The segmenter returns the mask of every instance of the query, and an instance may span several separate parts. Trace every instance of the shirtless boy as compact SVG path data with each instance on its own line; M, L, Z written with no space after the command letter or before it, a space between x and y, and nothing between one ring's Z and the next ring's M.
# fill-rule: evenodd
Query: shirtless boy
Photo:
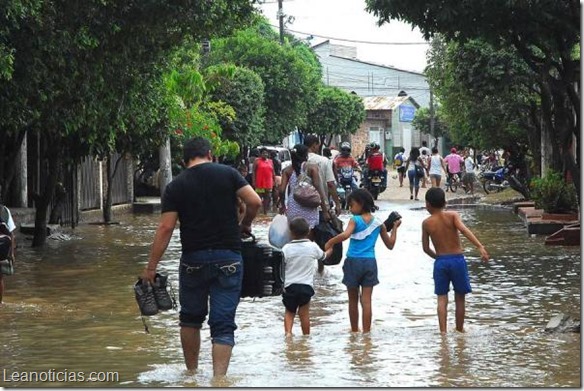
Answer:
M437 309L440 331L444 334L447 330L447 316L448 294L450 282L452 282L455 294L455 315L457 331L463 332L465 313L465 295L471 291L467 267L460 240L459 231L477 247L480 252L483 261L488 261L489 255L484 247L471 231L465 225L456 211L443 211L446 204L444 191L440 188L434 187L427 191L425 196L426 208L431 216L425 219L422 224L422 241L424 253L435 259L433 275L438 304ZM434 249L433 251L428 244L431 238Z

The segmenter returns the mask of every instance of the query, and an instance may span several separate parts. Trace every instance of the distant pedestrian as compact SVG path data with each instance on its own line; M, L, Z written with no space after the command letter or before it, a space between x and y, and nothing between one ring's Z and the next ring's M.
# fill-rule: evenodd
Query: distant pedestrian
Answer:
M446 205L445 194L441 188L431 188L425 193L426 208L431 215L422 222L422 244L424 252L434 259L433 277L438 304L437 309L440 333L447 333L447 315L448 295L451 281L454 289L456 308L455 312L456 322L456 331L464 332L465 308L465 295L472 292L468 275L467 266L460 239L459 232L463 234L467 239L479 249L483 261L488 261L490 255L478 239L465 225L456 211L443 211ZM429 248L431 239L434 249Z
M259 149L260 157L254 160L252 173L253 177L253 186L262 200L263 210L263 214L267 214L272 198L272 192L275 182L275 174L273 162L269 157L269 153L266 147Z
M450 152L452 152L443 159L446 164L448 178L447 179L447 186L451 181L454 176L457 176L460 181L461 177L462 166L464 162L463 158L458 154L456 148L452 147ZM448 191L448 189L445 190Z
M420 153L418 148L414 147L411 150L408 158L406 164L407 173L410 185L409 184L410 192L410 200L414 199L418 201L418 195L419 191L420 183L424 176L417 174L419 170L425 171L426 169L424 163L420 157Z
M315 271L318 261L322 261L332 254L332 249L326 253L315 243L308 239L310 228L307 221L301 217L297 217L288 222L292 240L289 244L284 245L282 249L285 265L283 303L285 307L284 327L286 336L291 336L294 319L297 312L299 317L303 335L310 335L310 300L315 293L313 288Z
M465 173L462 180L463 183L467 188L470 194L474 194L474 184L476 180L476 175L474 171L475 167L476 167L472 157L467 149L465 152L464 165L465 163Z
M444 160L440 154L439 155L438 150L435 146L432 150L432 155L429 161L429 166L427 167L431 182L433 187L440 187L442 175L443 171L445 174L447 171L446 166Z
M402 147L396 155L395 154L394 161L394 166L397 170L398 174L400 187L403 187L403 181L406 174L406 159L404 155L405 151L406 150Z

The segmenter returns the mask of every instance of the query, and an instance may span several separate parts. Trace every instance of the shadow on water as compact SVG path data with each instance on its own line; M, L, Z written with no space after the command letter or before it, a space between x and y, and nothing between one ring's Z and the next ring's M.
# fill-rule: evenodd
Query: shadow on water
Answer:
M392 210L398 210L403 217L395 249L389 252L379 241L377 249L380 283L373 292L373 329L369 335L350 334L341 265L328 267L315 281L316 295L311 305L312 335L302 337L297 320L291 340L283 336L283 308L280 298L243 299L238 309L236 343L228 377L217 380L211 379L210 342L207 324L203 327L200 369L195 375L184 370L175 310L148 318L151 334L145 334L131 288L147 259L149 248L157 223L157 216L122 216L120 225L104 226L86 225L78 227L73 240L53 242L40 251L23 244L18 251L17 275L7 278L6 304L0 307L0 373L53 370L118 372L120 378L102 383L10 383L0 378L0 386L119 386L254 387L331 386L348 387L424 386L477 387L506 386L523 387L580 386L580 334L547 334L542 331L548 319L559 312L577 315L580 308L580 248L546 247L541 237L529 237L521 221L507 210L458 207L463 219L487 247L493 259L488 263L481 263L477 252L469 241L464 241L473 292L467 299L467 333L450 332L443 336L437 331L431 260L422 252L420 225L428 213L421 208L411 209L412 203L379 202L383 219ZM161 267L176 288L180 240L176 229ZM256 236L265 239L269 220L264 218L255 227ZM453 329L453 306L449 310L449 329Z

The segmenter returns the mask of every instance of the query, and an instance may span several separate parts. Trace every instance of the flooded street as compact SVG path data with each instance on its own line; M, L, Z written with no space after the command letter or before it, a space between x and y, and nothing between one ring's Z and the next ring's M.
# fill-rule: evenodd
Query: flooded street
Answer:
M466 334L454 333L454 306L452 292L448 318L449 332L443 337L438 330L431 260L421 249L421 222L429 214L423 209L409 210L414 203L378 201L380 217L385 218L392 209L404 216L394 251L389 251L378 240L377 253L380 284L373 290L373 323L371 335L350 334L346 292L342 279L341 265L327 267L322 276L317 275L311 309L312 335L303 337L296 319L293 339L284 339L282 298L243 299L238 309L236 340L228 375L219 385L212 382L209 328L204 325L199 374L186 375L179 340L178 313L172 310L147 319L151 334L145 334L131 287L146 262L158 215L117 216L121 224L108 226L83 225L73 231L77 239L51 243L43 251L30 248L30 242L19 244L17 274L7 279L5 303L0 309L0 372L60 370L119 372L119 380L102 383L8 383L0 377L0 386L124 386L133 387L154 386L323 387L557 387L561 386L580 387L580 334L549 334L542 331L550 317L561 312L579 317L581 301L581 248L544 246L543 237L529 237L520 219L508 210L460 209L463 219L487 248L494 260L483 264L471 243L464 241L473 293L467 297ZM168 274L176 292L180 251L178 228L159 268ZM255 226L256 237L266 238L268 220Z

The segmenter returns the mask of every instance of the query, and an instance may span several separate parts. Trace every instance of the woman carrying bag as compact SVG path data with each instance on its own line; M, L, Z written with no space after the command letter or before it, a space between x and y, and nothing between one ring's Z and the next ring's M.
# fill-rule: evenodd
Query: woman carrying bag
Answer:
M308 148L301 144L297 144L291 151L291 156L292 164L282 171L282 181L280 185L280 213L285 214L289 221L297 217L302 217L307 220L311 231L309 237L312 241L314 237L312 230L319 222L319 216L318 205L314 206L303 206L298 200L299 191L298 186L305 186L309 188L312 185L320 197L320 204L325 218L330 218L329 209L326 196L319 177L318 167L307 162L308 156Z

